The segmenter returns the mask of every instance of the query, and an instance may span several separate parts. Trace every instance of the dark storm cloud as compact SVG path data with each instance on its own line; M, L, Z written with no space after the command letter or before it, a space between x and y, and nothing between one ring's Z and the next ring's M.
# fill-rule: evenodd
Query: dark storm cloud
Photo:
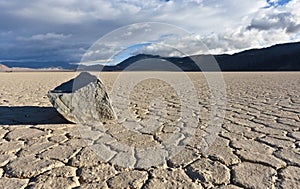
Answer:
M296 16L291 13L285 12L286 13L269 14L259 18L254 18L251 22L251 24L246 28L250 30L252 29L263 30L280 29L284 30L288 33L290 33L299 32L300 26L300 24L298 24L295 22L295 18Z
M211 50L221 53L227 50L239 50L239 48L248 48L253 46L253 36L255 36L262 46L278 42L276 35L285 36L280 42L291 37L284 34L286 34L290 35L296 39L294 34L299 30L299 15L295 15L298 11L299 0L294 0L280 7L282 9L291 9L295 13L277 15L278 11L274 11L277 7L269 8L270 12L266 19L256 16L255 13L262 11L268 4L266 0L225 0L221 1L201 0L168 1L154 0L143 1L135 0L126 1L122 0L111 1L105 0L87 0L83 1L77 0L0 0L0 61L4 59L15 60L26 62L25 60L46 61L55 61L76 62L80 61L81 57L92 44L104 35L122 26L139 22L144 22L151 21L172 24L185 29L192 33L199 34L203 41L213 41L210 46ZM263 32L274 29L279 30L285 29L283 34L281 31L273 33L271 39L266 39L271 35L264 35ZM189 46L189 42L198 40L192 39L180 42L179 46ZM290 12L288 10L282 11L280 12ZM294 5L289 7L290 3ZM259 31L253 31L255 29Z

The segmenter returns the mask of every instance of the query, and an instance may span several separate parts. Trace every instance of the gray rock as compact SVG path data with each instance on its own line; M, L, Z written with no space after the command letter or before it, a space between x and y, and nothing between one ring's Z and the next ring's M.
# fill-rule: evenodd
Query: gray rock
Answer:
M68 166L65 166L56 168L41 174L36 177L35 181L29 184L29 188L34 189L43 189L60 188L69 189L74 188L80 185L80 184L77 177L76 176L76 168Z
M148 176L147 172L143 171L142 171L132 170L134 171L125 172L121 173L110 179L107 182L110 188L142 188L143 184L144 184L148 177Z
M26 187L29 180L30 179L24 179L12 178L2 177L0 180L0 188L15 188L24 189Z
M57 160L61 161L62 162L67 163L69 159L73 157L80 149L81 148L75 148L71 146L65 145L59 145L47 150L40 154L38 154L38 157L41 157L42 159Z
M24 127L26 128L16 128L8 133L6 136L6 139L10 140L8 141L15 140L25 140L30 141L28 140L36 139L42 137L46 137L50 133L46 131L42 131L38 129L34 128L28 128Z
M275 185L275 178L276 172L273 168L269 167L259 164L244 162L237 166L233 167L233 183L246 188L275 188L274 183Z
M111 104L110 100L103 84L100 79L86 72L82 72L75 78L69 81L64 83L57 87L53 90L48 92L48 97L53 106L57 109L57 111L61 114L68 120L75 123L90 123L101 122L109 120L114 120L116 117Z
M240 161L240 159L234 154L232 149L229 146L229 140L224 139L220 137L217 137L215 141L207 150L203 152L203 154L205 157L209 157L212 159L217 160L221 162L227 166L239 163Z
M114 167L108 164L101 163L96 166L85 166L80 168L77 172L80 182L83 183L100 182L98 183L105 182L106 182L106 180L115 175L117 172L114 168Z
M240 150L236 153L241 157L243 161L246 160L252 162L265 164L277 169L281 168L287 165L286 164L286 163L280 159L277 158L272 155L265 153L266 154L261 153L248 151Z
M6 142L0 143L0 154L7 154L14 153L20 150L24 145L22 141L14 141L12 142Z
M295 149L291 148L288 148L284 149L280 149L280 150L275 152L274 155L277 157L289 162L289 164L296 165L296 166L300 166L300 150Z
M155 169L151 171L151 175L150 179L146 183L144 187L145 189L160 188L177 188L181 189L185 188L196 189L201 189L202 187L200 183L193 182L191 178L188 177L182 169Z
M200 159L193 163L187 167L187 174L194 180L198 180L206 184L210 183L219 185L224 184L229 184L230 182L230 170L224 165L217 161L212 161L208 159Z
M16 158L16 156L12 154L3 154L1 155L0 156L0 167L2 167L6 165L10 160L11 162L11 160Z
M282 183L281 184L282 186L280 187L285 188L299 188L300 179L299 174L300 176L300 168L298 167L292 166L288 166L290 167L285 168L280 174L283 179Z
M52 169L56 167L60 167L65 165L64 164L58 161L41 159L37 158L33 155L31 156L27 156L18 158L8 163L5 168L7 170L6 172L10 177L25 178L31 178L36 176L42 173Z

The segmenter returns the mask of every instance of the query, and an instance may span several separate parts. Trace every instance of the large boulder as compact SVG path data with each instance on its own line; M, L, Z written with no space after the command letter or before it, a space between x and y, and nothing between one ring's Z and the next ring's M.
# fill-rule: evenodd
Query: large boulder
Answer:
M61 114L68 120L74 123L91 124L98 122L104 122L110 120L114 120L116 117L112 107L111 102L103 84L97 77L86 72L82 72L75 78L69 81L64 83L52 90L48 92L48 97L53 106L57 109L57 111Z

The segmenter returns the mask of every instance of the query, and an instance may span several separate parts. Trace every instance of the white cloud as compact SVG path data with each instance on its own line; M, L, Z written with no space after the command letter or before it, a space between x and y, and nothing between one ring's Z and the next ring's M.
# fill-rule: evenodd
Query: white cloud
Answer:
M172 34L168 27L157 26L157 29L146 25L134 25L125 32L115 31L115 38L106 40L107 44L101 50L95 58L107 60L108 55L129 45L152 41L152 45L145 46L134 53L145 52L166 55L180 55L175 49L185 49L185 52L192 54L199 53L231 53L245 49L269 46L275 44L300 40L300 0L293 0L281 6L278 0L272 0L268 2L264 0L173 0L169 1L153 0L144 1L136 0L127 1L123 0L110 1L106 0L63 0L54 0L50 1L44 0L24 0L0 1L1 15L0 20L1 26L0 33L11 31L15 35L8 35L5 40L7 44L10 37L19 36L17 42L28 43L29 47L32 41L42 42L47 41L56 41L68 39L69 48L77 48L69 52L75 55L80 43L95 41L104 34L121 26L138 22L162 22L180 27L191 33L191 35L175 38L164 38L160 36ZM13 21L4 23L3 18ZM15 37L10 43L16 43ZM204 48L203 43L207 46L208 50Z
M21 41L38 41L55 40L62 40L67 38L71 36L71 35L58 34L54 33L47 33L45 34L41 34L33 35L30 37L18 37L17 39Z

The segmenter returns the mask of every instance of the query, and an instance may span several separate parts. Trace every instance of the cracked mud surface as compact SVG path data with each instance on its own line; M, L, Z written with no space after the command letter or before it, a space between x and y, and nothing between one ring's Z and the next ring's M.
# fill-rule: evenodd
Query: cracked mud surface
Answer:
M208 87L202 73L188 73L189 77L193 80L199 96L199 124L194 136L182 150L170 159L166 159L163 164L145 168L138 167L148 162L141 161L150 154L124 152L127 158L121 158L120 146L116 145L116 141L128 146L141 147L158 145L178 129L175 124L184 124L189 120L182 120L178 111L180 107L180 102L174 91L168 86L157 80L142 81L132 92L128 106L134 120L140 123L142 129L143 121L148 119L153 112L159 112L160 107L148 106L154 98L167 102L166 115L159 114L154 119L162 123L159 127L149 131L145 129L140 134L128 129L136 125L127 125L127 129L120 124L112 123L104 124L106 135L94 128L85 128L79 132L78 126L67 122L53 110L46 96L48 90L74 77L76 73L0 73L0 188L146 188L289 188L300 188L300 73L224 73L227 89L227 100L226 113L221 129L213 143L207 150L201 151L199 145L209 119L210 105ZM106 86L109 92L118 73L101 73L100 77ZM101 156L91 150L88 143L95 145ZM153 161L166 158L151 153ZM174 139L178 144L184 140L184 136L179 136ZM113 161L127 165L124 167L114 164ZM171 73L171 77L177 77L176 73ZM82 140L86 135L89 140Z

